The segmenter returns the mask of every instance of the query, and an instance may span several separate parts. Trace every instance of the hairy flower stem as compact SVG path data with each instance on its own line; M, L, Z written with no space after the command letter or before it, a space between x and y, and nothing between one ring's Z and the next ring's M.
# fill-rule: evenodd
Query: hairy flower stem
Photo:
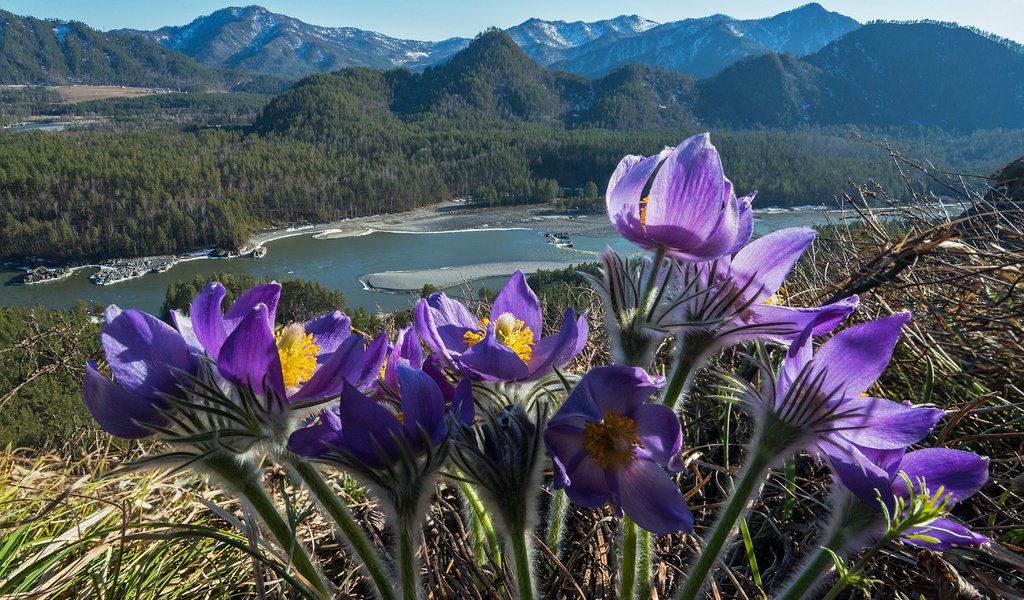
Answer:
M846 493L837 500L838 492L832 492L832 507L833 519L824 536L824 542L820 544L812 556L803 562L796 575L776 598L780 600L797 600L807 597L820 585L825 574L835 566L832 552L840 554L850 548L858 547L876 526L879 515L855 501Z
M665 387L661 402L666 406L677 411L680 399L687 393L697 373L702 367L708 349L713 339L706 334L701 332L679 333L676 343L679 351L668 385Z
M519 600L533 600L536 596L536 587L533 575L530 547L527 530L523 529L509 535L512 548L512 558L516 581Z
M619 600L633 600L636 592L637 558L637 525L627 516L623 516L623 550L621 563L620 586Z
M332 597L329 587L297 538L295 529L283 518L272 500L260 483L255 469L249 465L242 465L233 457L215 453L202 461L203 465L217 477L232 491L251 506L278 545L284 550L297 571L315 591L325 598Z
M486 537L486 545L490 548L495 560L500 562L501 553L494 527L480 498L472 486L464 482L460 482L459 487L464 496L470 511L470 520L474 535L474 541L481 564L485 564L486 558L486 550L483 537Z
M651 272L643 294L642 299L637 316L637 319L642 322L649 320L649 317L654 308L654 302L655 294L666 254L665 248L659 246L654 255Z
M744 472L712 530L696 562L691 569L677 597L681 600L694 600L703 588L705 580L717 560L737 521L744 512L751 497L763 481L765 474L777 453L762 444L758 443L753 446L752 456Z
M417 528L418 520L401 519L398 525L399 532L399 572L402 600L418 600L419 596L418 573L416 558L415 532Z
M366 569L377 590L378 596L384 600L392 600L396 598L388 570L377 552L342 500L330 487L313 464L298 459L289 461L290 466L301 479L340 531Z
M646 599L651 597L652 540L650 531L640 529L638 537L637 550L638 554L637 561L637 589L636 596L640 599Z
M557 557L560 553L564 531L564 526L569 502L564 489L554 490L549 516L549 522L546 541L548 547Z

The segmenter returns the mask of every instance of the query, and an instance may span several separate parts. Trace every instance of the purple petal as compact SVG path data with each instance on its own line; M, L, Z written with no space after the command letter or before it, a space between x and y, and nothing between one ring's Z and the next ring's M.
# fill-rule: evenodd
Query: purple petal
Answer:
M843 400L839 412L848 415L834 420L829 426L843 437L858 445L879 449L893 449L904 448L919 441L928 435L934 427L945 415L943 410L931 408L909 406L879 398L857 396Z
M681 446L682 434L678 418L672 410L663 405L646 403L641 405L625 416L633 420L636 424L644 453L654 462L661 465L666 465L679 450Z
M355 385L353 379L360 371L361 364L364 359L363 341L361 336L351 336L343 342L327 361L319 366L309 380L303 384L291 397L292 402L310 400L314 401L330 397L340 393L345 382Z
M367 389L375 382L385 361L388 343L387 334L383 332L373 339L365 350L360 361L355 363L352 370L345 374L346 380L359 389Z
M577 321L574 317L573 309L569 308L565 313L562 326L557 335L544 337L539 340L533 349L531 360L529 364L530 378L536 378L549 374L553 368L565 365L578 355L586 344L589 328L585 315L581 315Z
M519 320L523 321L525 326L530 328L535 341L541 337L542 317L540 304L536 295L527 283L525 276L521 270L516 270L509 280L495 299L491 312L490 321L495 321L502 313L509 313Z
M463 369L476 376L491 381L516 381L526 379L530 374L528 366L513 350L497 341L494 331L493 324L490 324L483 340L475 344L462 354L459 360L459 364Z
M113 435L127 439L136 439L146 437L154 432L140 424L147 423L163 425L166 421L160 413L158 406L166 406L166 402L161 399L142 397L127 390L104 377L97 371L95 362L88 361L83 383L84 401L92 416L103 429Z
M835 390L839 396L854 397L863 392L879 378L888 364L904 324L910 320L910 313L903 312L887 318L861 324L841 331L822 345L813 359L814 371L818 373L824 371L825 375L822 382L822 389L829 391Z
M395 452L397 440L403 439L403 428L397 417L377 402L365 396L352 386L346 384L342 392L339 415L342 423L342 450L373 468L380 468Z
M192 301L189 312L192 325L197 338L210 356L216 360L227 336L227 332L224 324L221 306L227 290L219 283L213 282L206 285Z
M442 366L438 360L433 356L424 360L422 370L432 378L438 386L446 400L451 401L454 397L456 389L454 385L450 382L445 374Z
M272 331L274 327L276 311L282 287L277 283L269 283L255 286L241 295L224 314L224 320L226 331L228 335L248 316L257 305L264 304L267 308L268 325Z
M715 147L711 144L709 135L705 133L688 138L666 156L653 182L646 211L646 223L652 239L661 240L661 235L650 232L656 228L668 236L675 230L681 233L674 236L679 244L671 243L671 247L681 250L707 240L719 225L719 218L723 210L723 201L727 201L724 176L720 158Z
M402 394L402 412L404 416L403 426L409 440L419 441L423 432L433 444L438 444L447 432L445 420L445 402L440 390L431 378L420 370L401 365L397 368Z
M349 317L338 310L306 322L304 326L305 333L313 335L315 342L319 348L318 357L318 362L325 362L351 334L351 321Z
M594 508L604 505L610 495L604 471L597 462L587 456L582 446L582 429L574 427L554 425L548 427L544 434L544 442L552 459L555 472L555 489L564 489L571 500L578 505L590 508Z
M287 446L290 451L301 456L312 457L321 456L328 453L334 448L340 447L342 443L342 433L324 422L308 427L297 429L290 435Z
M454 392L451 404L451 413L459 423L469 425L473 423L475 416L475 406L472 388L472 380L464 379L459 383ZM434 377L428 374L432 379Z
M202 344L199 340L196 334L190 317L178 310L172 310L171 315L172 321L185 342L191 353L197 355L205 354L205 350Z
M175 329L149 314L135 310L121 310L111 305L105 315L106 321L100 337L109 364L116 380L129 391L144 396L152 396L159 393L171 394L177 390L178 380L174 370L189 372L193 371L193 359L185 341Z
M250 310L249 315L241 320L238 325L225 341L217 361L218 370L225 379L239 386L247 386L258 394L274 393L279 401L284 401L286 396L280 359L273 332L268 323L268 309L266 305L259 304Z
M401 361L418 369L423 363L423 351L419 340L411 323L398 332L394 346L387 358L383 378L385 383L393 390L399 390L397 368Z
M773 232L752 241L740 250L731 261L733 284L740 288L747 286L746 298L754 298L754 302L761 302L769 298L780 289L786 278L793 269L801 256L814 240L816 233L812 228L789 228Z
M620 162L610 178L606 194L607 209L610 220L619 232L628 240L643 247L651 247L640 219L640 203L643 191L659 163L670 150L666 148L660 154L647 157L633 155L625 156Z
M941 485L946 494L950 494L950 501L956 503L976 493L988 481L988 459L966 451L943 448L928 448L907 453L898 468L907 475L916 486L919 479L924 479L929 490L933 495ZM896 494L906 496L906 483L898 479L893 481L893 489Z
M879 496L890 509L895 505L890 486L890 474L884 469L875 464L856 447L851 445L837 446L833 444L824 444L822 449L839 481L864 504L880 512Z
M944 517L936 519L925 526L908 530L907 534L901 538L905 543L938 551L948 551L960 546L989 544L991 540L985 536L975 532L949 518ZM908 537L913 535L922 535L937 539L937 543L920 539Z
M466 348L464 337L465 331L477 329L479 321L465 306L447 297L444 293L438 292L418 302L414 310L416 328L420 337L435 354L439 355L451 364Z
M857 307L857 297L816 308L804 308L759 304L751 305L735 322L735 326L725 332L719 341L719 345L728 346L755 340L766 340L782 345L788 345L800 336L805 330L810 329L810 335L822 335L835 329Z
M616 411L623 415L631 413L658 391L665 381L649 376L642 368L614 365L594 368L585 374L570 394L563 408L568 406L573 397L579 395L590 399L598 416L597 420L603 420L605 412Z
M621 469L618 474L619 499L623 511L642 528L656 534L669 534L681 531L692 534L693 529L693 517L677 485L661 467L652 462L640 459Z

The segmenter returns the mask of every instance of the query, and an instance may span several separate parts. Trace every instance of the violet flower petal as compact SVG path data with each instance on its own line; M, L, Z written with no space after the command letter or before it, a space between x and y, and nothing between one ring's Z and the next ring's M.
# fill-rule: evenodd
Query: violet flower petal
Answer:
M532 357L529 364L530 378L536 378L546 375L551 372L553 368L562 366L568 363L581 352L586 343L589 331L589 325L586 320L585 314L575 319L573 310L570 308L565 311L563 323L557 335L542 337L533 348Z
M403 365L398 365L398 375L402 392L402 401L403 425L407 438L416 442L420 440L422 431L430 442L436 444L442 440L447 431L445 420L445 404L441 392L431 378L419 370Z
M613 411L618 412L624 416L634 411L662 387L664 379L652 377L641 368L612 365L592 369L580 381L570 394L567 404L572 397L581 394L590 398L598 416L595 420L603 420L605 412Z
M899 470L905 473L916 486L918 480L923 478L930 492L934 494L940 486L950 495L950 502L956 503L976 493L988 480L988 459L966 451L944 448L928 448L907 453L899 465ZM908 495L904 481L896 478L893 482L893 492L902 496Z
M745 297L759 303L769 298L778 291L802 255L814 240L816 233L812 228L787 228L770 233L752 241L741 249L731 261L733 284L740 288L747 286Z
M152 396L159 393L171 394L177 390L178 380L175 370L192 372L193 360L184 339L175 329L149 314L135 310L121 310L112 305L106 312L106 321L100 337L106 356L116 380L129 391L144 396Z
M364 359L363 341L361 336L351 336L343 342L327 361L319 366L310 379L291 395L291 401L316 401L339 394L345 382L355 385L353 372L359 374L359 368Z
M625 416L636 422L643 453L656 463L664 465L668 463L681 447L682 433L678 418L672 410L665 406L658 404L644 403Z
M824 343L812 359L816 374L823 371L822 388L828 391L836 390L836 396L853 397L862 393L880 377L889 363L903 325L911 319L910 313L904 312L885 318L861 324L841 331Z
M944 411L934 408L909 406L879 398L857 396L844 399L840 411L844 416L838 417L830 423L829 427L840 434L844 438L858 445L880 449L895 449L904 448L919 441L928 435L934 427L945 415Z
M614 226L627 240L642 247L651 248L651 243L640 220L640 203L643 192L659 163L672 150L667 148L660 153L649 157L631 155L625 156L620 162L610 178L606 194L607 211Z
M349 317L339 311L335 311L305 322L304 327L305 333L313 335L316 344L319 348L318 357L318 363L326 362L344 341L351 336L351 321Z
M344 426L342 432L342 450L372 468L379 468L395 455L397 441L403 438L402 425L397 417L377 402L368 398L351 385L345 384L341 396L339 417Z
M960 546L975 545L983 545L992 542L989 538L973 531L948 517L940 517L923 527L910 529L901 539L907 544L939 551L948 551ZM937 539L937 543L910 537L914 535L922 535Z
M720 158L707 133L693 136L685 140L665 157L653 181L646 210L646 222L649 231L657 227L666 236L673 236L673 232L678 232L674 243L665 244L674 248L683 249L709 239L720 224L717 219L710 219L708 215L720 215L723 209L723 201L727 202L724 177ZM657 234L651 234L652 239L666 239Z
M277 283L255 285L241 295L224 314L224 324L228 335L248 316L257 305L264 304L267 308L267 317L270 330L274 329L276 311L282 287Z
M637 460L618 471L619 497L622 509L639 527L656 534L668 534L680 531L693 533L693 516L677 485L661 467L654 463L646 460Z
M418 301L414 309L416 328L420 337L433 352L443 358L450 364L454 365L455 359L463 353L467 347L465 343L464 335L467 330L476 330L479 320L462 304L449 298L441 291Z
M162 425L166 423L157 406L166 406L166 402L161 399L144 397L128 391L100 374L96 369L96 363L88 360L83 383L84 401L92 416L103 429L113 435L127 439L136 439L146 437L152 434L151 430L140 424L147 423Z
M280 359L273 331L268 324L268 307L264 304L257 304L226 339L217 360L218 370L225 379L236 385L249 387L257 394L273 393L279 401L286 401L286 395Z
M535 340L541 338L542 317L540 304L536 295L527 283L525 276L521 270L516 270L496 297L491 312L490 321L494 322L501 314L509 313L519 320L523 321L524 325L530 328Z
M192 325L197 338L210 356L216 360L227 336L227 332L224 324L221 306L227 290L219 283L213 282L206 285L192 301L189 312Z

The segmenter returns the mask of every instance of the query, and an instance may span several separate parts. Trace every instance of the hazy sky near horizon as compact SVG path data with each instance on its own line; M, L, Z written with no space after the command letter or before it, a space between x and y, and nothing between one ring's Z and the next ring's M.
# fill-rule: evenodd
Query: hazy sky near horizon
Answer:
M312 24L330 26L348 26L372 30L394 37L425 40L436 40L451 37L471 37L489 26L510 27L532 17L548 20L591 21L627 14L636 14L658 22L665 22L720 13L743 19L768 16L803 5L807 0L637 0L630 1L582 0L516 0L496 3L467 0L430 1L404 0L374 2L343 0L177 0L156 2L135 0L0 0L0 9L21 15L81 21L97 29L106 30L121 28L154 29L167 25L181 25L222 8L256 3L274 12L291 16ZM1024 43L1024 0L818 0L824 7L864 22L876 19L935 19L969 25Z

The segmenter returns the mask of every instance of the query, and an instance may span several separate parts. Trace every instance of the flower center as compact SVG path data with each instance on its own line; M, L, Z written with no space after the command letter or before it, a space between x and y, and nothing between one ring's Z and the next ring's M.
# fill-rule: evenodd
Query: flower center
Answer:
M309 380L312 376L317 364L317 358L320 348L315 342L312 334L305 333L303 326L297 323L291 323L275 333L275 337L281 364L283 377L286 388L293 388Z
M494 322L495 336L498 342L514 351L519 358L528 364L532 357L532 349L535 344L533 331L520 320L513 315L506 312L501 314ZM490 322L489 318L483 318L478 324L477 329L466 331L464 335L464 342L468 348L482 341L486 335L487 329Z
M783 306L786 302L786 296L785 287L782 287L775 293L767 299L762 302L763 305L776 306Z
M616 411L606 411L602 422L590 422L585 425L583 433L583 447L587 454L599 464L602 469L611 469L617 472L623 466L633 462L637 459L636 450L643 447L639 437L638 427L635 421L622 415Z
M646 225L647 211L649 200L649 195L641 199L639 203L639 213L640 223L642 228L646 229Z

